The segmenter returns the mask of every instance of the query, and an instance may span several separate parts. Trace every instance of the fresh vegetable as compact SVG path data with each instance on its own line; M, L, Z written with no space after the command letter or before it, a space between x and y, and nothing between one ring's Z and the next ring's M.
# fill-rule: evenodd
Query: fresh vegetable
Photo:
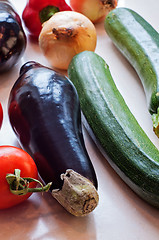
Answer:
M122 53L132 65L136 71L141 80L146 94L149 111L151 113L153 121L153 127L156 134L159 138L159 75L159 67L158 69L159 61L159 35L157 31L144 19L138 14L131 9L123 8L118 8L109 13L105 20L105 27L106 31L112 40L113 42Z
M102 21L107 14L113 9L116 8L117 4L117 0L79 0L81 1L74 0L70 0L70 5L74 11L79 12L85 15L86 16L94 23Z
M53 67L66 70L73 56L82 51L87 50L94 51L96 46L97 37L96 34L96 30L92 22L88 18L81 14L76 12L70 11L66 11L64 12L60 12L55 14L44 24L41 32L39 36L39 45L43 53Z
M42 24L50 18L55 13L61 11L71 11L71 8L66 4L65 0L28 0L26 5L24 9L22 14L22 18L30 34L34 37L38 38L39 35L42 28Z
M97 144L97 145L111 165L119 175L140 197L154 206L159 207L159 152L142 129L135 118L130 111L123 98L119 92L114 82L107 64L102 58L93 52L85 51L75 56L72 60L68 69L68 76L75 86L79 96L81 108L85 118L84 124Z
M3 120L3 110L1 102L0 104L0 128L1 128Z
M19 16L13 8L13 6L7 1L0 1L0 52L0 72L9 70L12 67L16 64L23 54L26 47L26 37L22 27L20 18Z
M97 205L98 201L98 194L96 190L97 186L97 181L95 172L85 146L81 126L81 119L79 102L77 93L75 88L68 78L58 73L35 62L28 62L21 67L19 77L12 89L10 94L8 110L11 124L24 149L32 156L36 163L40 175L45 182L52 182L51 190L54 197L71 213L76 216L82 216L87 214L93 210Z
M18 204L29 198L33 192L43 191L47 191L50 186L50 184L44 187L40 188L35 188L37 184L38 182L39 184L38 177L38 172L35 163L28 153L21 149L16 147L10 146L0 146L0 196L1 194L0 201L0 209L2 209L9 208Z

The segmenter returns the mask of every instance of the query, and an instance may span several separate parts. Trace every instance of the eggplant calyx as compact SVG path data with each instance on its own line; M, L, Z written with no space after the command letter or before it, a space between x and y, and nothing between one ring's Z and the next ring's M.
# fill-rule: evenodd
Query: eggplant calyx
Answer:
M76 172L71 169L67 169L65 174L61 174L61 179L62 179L64 183L63 184L62 189L56 189L52 190L52 194L55 199L69 212L73 215L76 216L83 216L87 215L95 209L98 204L99 198L97 191L93 184L92 185L91 181Z
M23 177L25 178L20 177L20 172L22 172L18 169L15 169L13 174L10 173L6 175L6 179L9 185L10 191L15 195L24 195L28 193L39 192L48 192L52 183L48 183L47 185L43 186L43 184L38 180L33 178L27 177ZM29 188L29 183L33 182L40 183L41 187L33 188Z

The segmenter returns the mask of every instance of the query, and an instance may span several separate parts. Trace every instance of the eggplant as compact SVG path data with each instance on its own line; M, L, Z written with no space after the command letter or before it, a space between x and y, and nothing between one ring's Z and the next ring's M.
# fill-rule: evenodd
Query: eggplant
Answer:
M79 100L77 92L72 82L65 76L34 61L30 61L21 66L19 77L13 86L10 93L8 105L8 112L11 125L23 149L29 153L35 161L40 175L45 183L52 182L51 191L53 196L71 213L76 216L82 216L87 214L93 210L98 204L97 182L96 174L85 145L82 131L81 118L81 113Z
M26 48L26 44L27 40L26 41L26 36L22 27L21 20L19 16L9 1L3 1L1 0L0 3L0 72L3 72L8 70L18 63L19 60L23 54Z

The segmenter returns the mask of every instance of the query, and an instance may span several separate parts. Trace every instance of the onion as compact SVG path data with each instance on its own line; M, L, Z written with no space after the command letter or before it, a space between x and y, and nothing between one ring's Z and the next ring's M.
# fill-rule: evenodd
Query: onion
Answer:
M43 25L41 32L39 36L39 44L40 48L47 60L51 63L52 67L64 70L67 70L69 64L73 57L77 54L85 50L94 51L96 47L97 37L95 26L93 24L87 17L80 13L75 12L71 11L63 11L56 13L47 21Z
M118 0L70 0L70 5L74 11L79 12L83 14L89 18L93 23L96 23L102 21L109 12L113 9L117 7L117 4Z

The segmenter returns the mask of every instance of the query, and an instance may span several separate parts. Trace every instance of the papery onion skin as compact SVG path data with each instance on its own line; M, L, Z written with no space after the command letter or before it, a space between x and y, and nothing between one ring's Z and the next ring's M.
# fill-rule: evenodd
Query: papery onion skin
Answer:
M59 12L53 15L48 21L44 23L43 27L39 36L39 46L47 60L51 63L52 67L64 70L67 70L70 62L75 55L83 51L87 50L91 51L95 51L96 46L97 38L96 30L94 25L87 17L82 14L76 12L70 11L62 11L64 12Z
M73 10L81 13L88 17L93 23L101 22L109 12L113 9L117 7L117 4L118 0L79 0L81 1L75 0L70 0L70 5Z

